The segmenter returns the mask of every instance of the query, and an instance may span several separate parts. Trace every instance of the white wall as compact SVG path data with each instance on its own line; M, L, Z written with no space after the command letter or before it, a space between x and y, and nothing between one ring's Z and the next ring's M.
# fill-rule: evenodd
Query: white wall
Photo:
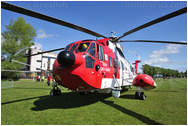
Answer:
M31 65L30 70L31 71L40 71L42 71L38 69L38 70L37 69L37 68L41 68L45 70L47 70L48 66L48 61L50 56L50 70L54 69L53 68L53 66L56 56L57 58L57 53L46 53L44 54L37 55L35 56L31 56L30 65ZM31 49L31 54L36 54L38 52L42 52L42 50L36 49Z

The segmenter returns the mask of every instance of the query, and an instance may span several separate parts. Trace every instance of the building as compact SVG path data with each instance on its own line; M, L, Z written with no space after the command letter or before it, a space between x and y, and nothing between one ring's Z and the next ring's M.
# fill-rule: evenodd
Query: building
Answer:
M56 53L48 52L50 53L46 53L33 56L28 57L28 58L26 63L28 64L30 64L23 69L27 71L32 71L41 72L41 70L46 71L46 70L51 71L53 69L53 65L55 60L56 59L58 54ZM27 55L30 55L35 54L40 52L44 52L42 50L34 48L31 48L31 50L27 51L26 52Z

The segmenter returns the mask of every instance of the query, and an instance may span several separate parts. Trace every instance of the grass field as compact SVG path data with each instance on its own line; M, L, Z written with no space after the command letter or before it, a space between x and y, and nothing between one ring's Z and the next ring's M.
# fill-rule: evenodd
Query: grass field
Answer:
M144 91L147 96L145 101L133 99L136 89L137 88L129 89L129 91L125 90L125 88L121 94L120 98L114 98L109 94L100 94L96 92L92 93L88 93L88 95L80 95L76 92L72 92L62 87L62 93L60 96L52 97L48 94L52 88L47 86L46 82L42 83L35 83L30 80L23 80L14 82L14 88L1 89L1 124L4 125L60 125L75 125L73 124L82 125L138 125L154 124L175 125L187 125L187 79L171 79L164 81L161 78L155 81L159 85L156 89L149 91Z

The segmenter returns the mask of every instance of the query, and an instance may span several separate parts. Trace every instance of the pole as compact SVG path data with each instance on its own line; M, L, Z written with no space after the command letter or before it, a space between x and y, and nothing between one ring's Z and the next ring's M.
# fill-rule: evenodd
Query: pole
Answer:
M34 81L34 76L35 74L33 70L33 72L33 83Z

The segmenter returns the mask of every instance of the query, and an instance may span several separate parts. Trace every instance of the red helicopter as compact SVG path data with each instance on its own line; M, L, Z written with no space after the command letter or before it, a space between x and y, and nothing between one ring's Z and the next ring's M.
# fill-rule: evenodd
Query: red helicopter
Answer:
M123 48L120 44L120 42L148 42L161 43L182 44L186 45L188 43L180 42L164 41L142 40L119 40L122 38L130 34L147 27L166 20L185 13L187 12L187 7L181 9L161 17L142 25L131 30L125 33L121 36L119 38L115 36L107 37L93 31L61 20L23 8L7 3L1 1L1 8L5 9L26 15L37 18L57 24L71 28L82 32L87 33L96 37L101 37L104 39L94 40L83 40L72 43L68 45L64 48L56 49L35 54L29 56L32 56L53 51L62 50L58 55L54 63L53 68L53 75L57 83L62 86L74 91L80 92L85 94L90 91L97 91L100 93L112 93L112 97L119 97L122 87L129 86L129 87L134 86L138 87L138 90L135 94L135 98L145 100L146 97L143 91L141 93L141 89L149 90L154 89L157 85L154 81L149 75L143 74L137 75L137 66L140 60L135 60L135 67L129 61L125 59L123 52ZM54 87L50 94L52 96L62 94L58 87Z

